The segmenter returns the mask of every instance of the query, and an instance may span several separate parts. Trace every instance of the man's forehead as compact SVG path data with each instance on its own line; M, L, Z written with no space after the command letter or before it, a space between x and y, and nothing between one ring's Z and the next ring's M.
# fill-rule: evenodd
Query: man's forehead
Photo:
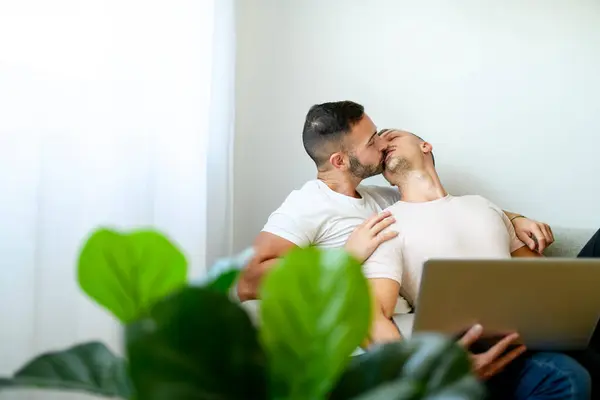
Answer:
M382 130L378 131L378 135L380 135L380 136L385 134L397 131L396 129L384 128L386 129L380 129Z
M406 131L398 129L390 128L386 129L383 129L378 132L378 135L382 137L386 137L390 139L391 139L407 135L412 135L416 137L419 137L417 136L411 132Z
M349 136L350 136L351 140L356 140L361 141L377 133L376 127L372 121L366 116L359 121L359 122L352 126L352 129Z

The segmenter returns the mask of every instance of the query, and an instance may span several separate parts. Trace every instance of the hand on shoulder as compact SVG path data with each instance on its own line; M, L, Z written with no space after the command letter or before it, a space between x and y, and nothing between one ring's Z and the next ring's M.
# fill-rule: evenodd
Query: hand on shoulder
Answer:
M389 240L397 236L398 232L389 230L385 232L383 231L396 221L389 211L385 211L366 220L353 231L346 243L345 249L362 263L367 260L380 244Z

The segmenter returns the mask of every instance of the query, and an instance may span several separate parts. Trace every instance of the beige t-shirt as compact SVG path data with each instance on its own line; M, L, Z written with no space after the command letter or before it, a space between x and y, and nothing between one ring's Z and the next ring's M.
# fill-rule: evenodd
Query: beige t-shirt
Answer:
M500 208L481 196L473 195L455 197L448 195L443 198L428 202L418 203L398 202L387 208L398 221L388 228L400 232L397 237L381 245L364 264L363 268L366 278L387 278L397 281L401 286L400 294L414 306L416 300L424 262L429 259L450 258L511 258L511 253L524 245L516 236L513 225Z

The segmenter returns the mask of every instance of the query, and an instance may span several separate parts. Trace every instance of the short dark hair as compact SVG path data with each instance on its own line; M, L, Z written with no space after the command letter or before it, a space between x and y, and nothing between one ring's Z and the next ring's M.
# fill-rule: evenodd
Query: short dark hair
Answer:
M351 131L352 127L360 121L364 115L364 106L351 101L339 101L337 102L330 102L314 105L310 108L306 116L302 135L303 143L305 150L318 167L321 167L328 159L331 154L338 150L332 145L341 146L341 139Z

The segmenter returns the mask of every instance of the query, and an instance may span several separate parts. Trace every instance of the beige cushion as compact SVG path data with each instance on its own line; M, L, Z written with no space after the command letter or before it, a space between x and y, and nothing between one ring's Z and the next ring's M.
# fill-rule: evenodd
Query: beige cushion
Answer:
M553 233L556 241L543 253L549 257L576 257L579 252L582 248L594 234L597 230L591 229L565 228L557 227L559 228L553 228Z
M393 319L397 327L398 327L403 338L410 338L412 331L414 320L414 314L395 314Z

